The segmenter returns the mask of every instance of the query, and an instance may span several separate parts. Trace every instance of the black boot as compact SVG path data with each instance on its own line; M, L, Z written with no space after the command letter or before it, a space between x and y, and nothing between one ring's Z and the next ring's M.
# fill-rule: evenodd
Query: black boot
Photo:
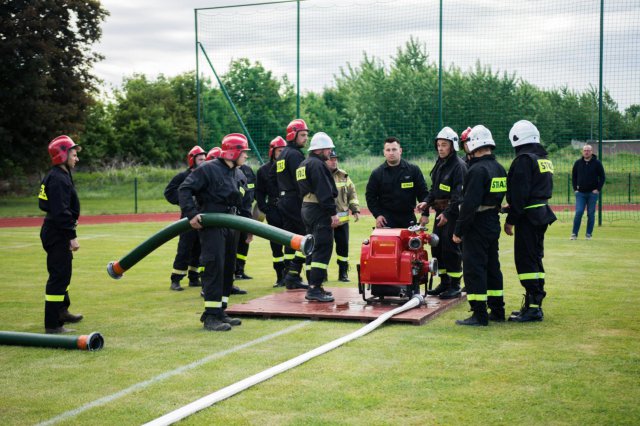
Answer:
M469 318L462 320L457 320L456 323L458 325L471 326L487 326L489 321L489 317L487 311L486 302L474 301L470 301L470 303L473 313Z
M240 288L234 285L233 285L231 290L231 294L232 294L240 295L247 294L247 291Z
M438 295L440 299L451 299L461 297L461 293L460 278L450 278L449 288Z
M273 286L275 288L284 286L284 262L273 262L273 267L276 273L277 277L277 279Z
M231 317L223 310L218 319L224 323L228 324L232 326L237 326L241 325L242 321L238 318L233 318Z
M253 277L246 275L244 270L245 266L245 261L237 259L236 262L235 279L238 280L246 280L253 279Z
M450 279L448 275L442 275L440 278L440 282L436 288L431 290L427 290L427 295L438 296L442 293L448 290L449 290L450 283Z
M176 291L182 291L185 289L183 288L182 288L179 281L172 281L170 287L171 290Z
M304 284L300 276L303 265L299 263L295 262L291 262L289 270L285 276L284 281L286 288L290 290L297 289L309 289L308 285Z
M348 275L349 266L348 262L342 261L338 260L340 261L337 261L339 268L339 270L338 281L345 282L350 282Z
M230 324L224 322L220 319L221 313L221 309L215 309L214 312L207 312L203 313L200 319L203 324L203 329L210 331L228 331L232 328Z
M491 309L491 310L488 316L489 321L500 322L505 322L505 313L504 309L500 310L501 309Z
M199 274L196 272L192 272L190 271L188 275L189 282L188 286L191 287L201 287L202 285L201 283Z
M542 321L544 316L541 306L542 299L544 298L544 294L535 294L529 293L525 295L525 300L520 311L514 314L513 312L508 321L515 322L529 322Z
M59 318L62 323L75 323L79 322L83 319L83 315L81 314L76 315L72 314L66 309L62 310L60 314Z
M322 286L313 286L306 291L305 299L310 301L327 302L333 302L334 298L330 293L325 291Z

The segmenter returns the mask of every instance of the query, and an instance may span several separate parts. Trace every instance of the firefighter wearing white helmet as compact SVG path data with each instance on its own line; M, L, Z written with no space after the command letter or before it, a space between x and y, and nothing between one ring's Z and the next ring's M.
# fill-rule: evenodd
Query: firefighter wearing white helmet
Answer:
M314 249L310 259L309 286L305 298L310 301L327 302L332 302L334 299L331 293L324 290L322 286L333 250L333 242L334 238L333 229L339 225L339 221L335 199L338 195L337 187L329 169L324 162L329 159L331 151L335 147L332 140L326 133L318 132L313 137L310 144L308 158L302 162L296 172L297 183L302 200L302 218L305 225L307 234L314 234Z
M467 167L465 162L455 154L459 149L457 133L449 127L444 127L435 138L434 142L438 155L436 162L430 173L432 185L426 201L419 204L418 208L429 214L429 208L434 208L436 217L432 233L439 235L440 243L436 247L432 247L432 257L438 259L440 283L435 289L428 290L427 294L437 296L443 299L448 299L460 297L461 293L460 283L462 275L462 253L460 245L452 241L452 237L458 216L462 195L463 182L466 175Z
M473 128L469 134L469 139L466 143L472 157L469 163L469 167L463 188L463 200L452 240L457 244L464 240L462 255L467 298L473 312L472 316L464 320L455 321L458 325L477 326L486 326L490 320L497 321L504 321L503 281L498 254L498 241L500 234L499 210L507 189L505 169L497 162L492 152L496 145L490 131L481 124ZM492 310L487 313L487 306Z
M548 226L557 219L547 202L552 197L553 183L553 163L547 158L547 153L540 143L540 134L535 125L526 120L520 120L514 124L509 134L509 138L516 152L516 157L511 164L508 174L506 199L508 204L508 215L504 226L505 234L514 235L513 228L517 228L514 239L514 253L516 270L522 286L525 288L525 298L522 308L511 315L509 321L519 322L542 321L543 315L541 304L546 294L544 290L545 280L545 272L542 261L544 253L544 236Z

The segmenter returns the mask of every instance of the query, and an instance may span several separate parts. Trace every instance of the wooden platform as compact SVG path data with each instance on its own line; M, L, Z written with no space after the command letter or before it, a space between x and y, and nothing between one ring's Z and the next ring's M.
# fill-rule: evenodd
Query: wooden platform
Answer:
M306 290L288 290L263 297L229 307L226 311L231 316L257 316L266 318L277 317L298 317L316 320L321 319L331 319L354 320L369 322L375 319L382 314L399 306L398 304L368 304L364 301L356 288L326 288L333 293L335 301L330 303L308 302L305 298ZM393 317L388 321L407 322L416 325L421 325L445 311L458 304L467 301L464 293L461 298L445 300L432 296L426 297L427 305L412 309Z

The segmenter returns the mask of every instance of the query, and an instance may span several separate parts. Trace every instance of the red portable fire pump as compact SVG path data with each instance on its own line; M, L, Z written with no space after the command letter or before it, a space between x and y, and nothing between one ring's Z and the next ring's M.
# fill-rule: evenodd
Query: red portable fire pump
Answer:
M374 229L370 237L362 243L360 262L357 268L358 274L358 286L359 292L367 303L379 302L388 303L404 303L414 295L420 293L420 285L425 284L425 297L428 282L432 282L433 276L438 273L438 263L436 258L429 259L425 245L436 246L439 241L438 235L425 233L427 228L417 225L407 229L395 228L388 228ZM371 293L372 297L367 297L367 290Z

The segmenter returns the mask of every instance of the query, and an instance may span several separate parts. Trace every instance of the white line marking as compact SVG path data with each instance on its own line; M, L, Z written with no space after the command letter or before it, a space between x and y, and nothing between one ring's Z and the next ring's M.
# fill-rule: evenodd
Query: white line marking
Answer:
M72 418L90 409L104 405L124 396L148 387L166 379L196 368L204 364L214 360L283 335L297 330L311 323L311 321L306 321L279 331L223 351L209 355L199 360L167 372L163 373L148 380L140 382L120 391L96 400L69 411L63 413L44 422L38 424L39 426L50 425Z

